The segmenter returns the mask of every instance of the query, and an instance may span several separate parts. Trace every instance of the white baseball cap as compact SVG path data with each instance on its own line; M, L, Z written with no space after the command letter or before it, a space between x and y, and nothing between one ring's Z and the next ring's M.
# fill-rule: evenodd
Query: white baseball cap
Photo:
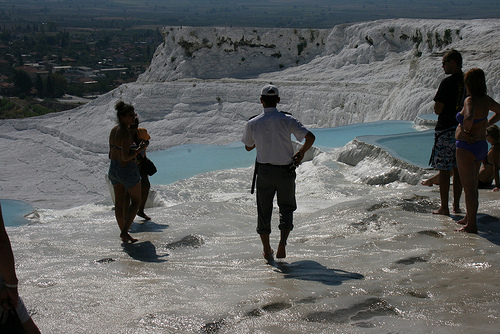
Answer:
M261 95L262 96L279 96L279 92L277 87L273 85L266 85L266 86L262 88Z

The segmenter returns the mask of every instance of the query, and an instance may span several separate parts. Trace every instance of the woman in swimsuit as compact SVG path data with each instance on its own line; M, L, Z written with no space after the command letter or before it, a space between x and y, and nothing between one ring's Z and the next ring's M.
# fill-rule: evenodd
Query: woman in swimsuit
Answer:
M120 237L125 243L137 241L128 232L133 221L137 213L141 199L141 180L136 161L137 155L145 149L145 143L140 143L138 147L133 141L129 130L129 126L134 124L136 116L134 107L119 100L115 107L117 111L118 125L111 130L109 138L110 152L109 156L111 160L108 176L114 188L115 200L115 216L121 232ZM126 193L129 195L130 201L126 199Z
M500 163L500 128L494 124L487 127L486 132L486 139L491 146L490 150L488 152L487 157L483 161L479 171L478 178L478 189L491 189L493 180L495 182L495 186L492 190L496 192L500 190L500 179L499 175Z
M478 207L478 178L479 170L482 160L487 157L488 147L486 140L486 127L500 120L500 105L486 94L487 91L484 72L480 69L475 68L468 71L465 75L464 79L467 92L469 96L465 99L463 110L456 115L459 125L455 133L456 143L456 153L457 165L465 195L466 214L464 218L457 223L466 225L457 231L473 233L477 233L476 219ZM487 121L487 117L490 110L496 114Z

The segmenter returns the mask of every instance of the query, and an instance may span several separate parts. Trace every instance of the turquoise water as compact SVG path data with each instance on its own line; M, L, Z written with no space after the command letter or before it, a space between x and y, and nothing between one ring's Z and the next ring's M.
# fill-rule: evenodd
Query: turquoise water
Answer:
M228 145L215 145L193 144L179 146L166 150L149 152L148 155L158 168L158 172L149 179L154 184L168 184L206 172L218 170L252 166L255 160L255 151L247 152L241 142L236 142ZM418 133L413 127L413 122L403 121L380 121L368 123L355 124L332 128L310 129L316 136L315 146L325 150L343 146L356 137L368 135L374 136ZM395 152L403 151L399 153L403 158L407 149L398 143L404 135L395 140L390 140L390 136L376 145L384 146L388 145ZM417 139L424 143L416 145L428 154L426 158L415 161L411 159L413 155L409 156L409 163L419 164L429 156L432 144L428 144L428 135L432 140L432 134L427 134Z
M167 150L148 152L148 156L157 166L158 172L150 178L151 183L156 184L168 184L200 174L211 171L234 168L247 167L253 164L255 160L255 152L247 152L241 142L237 142L226 145L216 145L192 144L173 147Z
M5 226L18 226L30 222L24 216L34 211L34 208L28 203L23 201L6 199L0 199L0 203L2 208L2 213Z
M358 139L382 148L388 152L393 156L400 159L422 168L429 168L429 164L428 164L434 142L434 130L430 130L426 131L382 136L360 136Z
M428 114L422 114L418 116L419 118L427 120L437 121L438 119L438 115L434 114L435 113L432 113Z
M316 138L314 146L324 149L342 147L356 137L368 135L388 135L417 132L413 127L414 123L407 121L378 121L380 122L375 122L355 124L332 128L310 129L315 134Z

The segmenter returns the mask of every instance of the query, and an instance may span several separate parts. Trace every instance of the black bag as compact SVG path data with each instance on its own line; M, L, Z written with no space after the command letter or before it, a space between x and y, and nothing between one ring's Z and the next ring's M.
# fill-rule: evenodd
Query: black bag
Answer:
M157 169L153 162L149 159L149 158L145 157L141 159L140 164L141 164L141 168L145 171L147 175L151 176L155 174L157 171Z

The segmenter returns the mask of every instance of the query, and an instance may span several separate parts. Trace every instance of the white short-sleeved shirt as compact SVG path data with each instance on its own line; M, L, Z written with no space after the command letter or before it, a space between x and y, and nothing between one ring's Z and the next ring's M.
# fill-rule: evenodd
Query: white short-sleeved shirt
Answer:
M242 141L245 145L251 147L255 144L257 151L257 162L262 163L267 163L275 165L286 165L291 163L294 153L291 138L292 133L296 139L301 142L309 131L296 119L292 116L288 114L280 112L274 107L264 108L264 112L249 120L245 126Z

